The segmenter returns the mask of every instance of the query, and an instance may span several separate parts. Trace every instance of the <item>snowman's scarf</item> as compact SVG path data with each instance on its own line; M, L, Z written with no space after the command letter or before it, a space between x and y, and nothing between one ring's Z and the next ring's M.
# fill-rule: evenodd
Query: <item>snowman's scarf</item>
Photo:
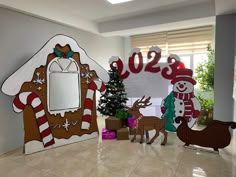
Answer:
M189 99L194 98L194 93L193 92L189 93L186 93L174 92L174 97L181 100L191 100Z

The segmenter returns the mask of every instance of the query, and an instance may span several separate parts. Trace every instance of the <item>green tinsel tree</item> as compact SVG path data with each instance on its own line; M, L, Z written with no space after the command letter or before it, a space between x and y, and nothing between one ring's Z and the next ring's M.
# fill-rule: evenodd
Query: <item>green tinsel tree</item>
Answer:
M121 80L120 76L116 67L113 67L108 71L110 76L110 80L109 81L106 85L106 92L100 97L99 104L97 109L102 115L109 116L115 116L118 110L125 109L127 108L126 103L128 99L125 91L125 87L123 83L123 80Z
M174 120L173 119L175 116L175 110L174 99L174 95L173 91L165 98L164 102L165 100L164 106L167 108L165 112L162 116L162 119L167 118L167 120L165 124L165 130L171 131L172 132L176 132L176 129L174 125L172 124L174 124Z

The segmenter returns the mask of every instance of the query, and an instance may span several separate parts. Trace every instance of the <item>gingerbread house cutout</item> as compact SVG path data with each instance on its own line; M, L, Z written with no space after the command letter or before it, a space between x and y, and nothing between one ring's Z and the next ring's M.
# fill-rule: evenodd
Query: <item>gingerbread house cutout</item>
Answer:
M83 49L79 46L75 40L70 37L63 35L56 35L49 40L36 54L6 80L2 86L2 92L11 96L15 96L13 104L13 108L15 112L23 112L25 136L24 139L24 151L27 154L87 139L97 137L98 133L96 110L96 96L95 91L97 90L102 93L106 90L104 82L109 81L109 76L105 69L89 57Z

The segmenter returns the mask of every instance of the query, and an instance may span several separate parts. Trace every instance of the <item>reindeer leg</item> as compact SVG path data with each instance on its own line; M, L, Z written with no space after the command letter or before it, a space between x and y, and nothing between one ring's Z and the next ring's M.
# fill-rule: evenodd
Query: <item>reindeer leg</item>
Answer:
M159 135L159 132L156 128L156 134L154 136L147 144L152 144L154 141Z
M137 129L136 128L132 129L134 130L134 135L131 141L132 142L134 142L136 139Z
M144 143L143 142L144 136L144 128L143 126L140 130L141 139L140 140L140 144Z
M159 130L164 134L164 139L162 143L161 144L161 145L165 145L167 142L167 138L168 132L165 131L165 129L161 129L163 130Z
M146 139L149 140L149 134L148 130L145 131Z

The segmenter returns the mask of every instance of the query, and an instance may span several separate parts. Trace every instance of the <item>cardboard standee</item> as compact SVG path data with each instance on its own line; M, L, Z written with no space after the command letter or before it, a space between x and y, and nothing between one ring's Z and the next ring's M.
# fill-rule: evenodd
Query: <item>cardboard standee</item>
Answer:
M129 108L127 112L133 115L133 118L134 116L136 120L134 128L134 136L131 142L133 142L136 140L137 130L140 132L141 136L140 144L143 143L144 131L147 130L151 130L155 129L156 130L156 134L154 136L147 144L152 144L159 134L159 132L162 132L164 135L164 139L162 143L160 144L165 145L167 141L167 137L168 133L165 131L164 126L167 119L161 119L157 117L153 116L144 116L140 113L139 109L142 108L144 108L152 104L149 102L151 98L151 97L144 99L146 97L144 96L140 99L136 100L131 108Z
M88 56L84 50L80 47L74 39L64 35L56 35L47 42L34 56L7 79L2 86L2 90L5 94L15 96L13 107L15 112L19 112L23 111L25 136L24 139L24 151L27 154L87 139L97 137L98 131L96 109L96 102L95 91L97 90L104 94L105 88L103 81L106 82L109 80L109 76L105 69L104 69Z
M219 148L223 148L229 145L231 140L231 135L229 129L230 126L233 130L234 129L236 128L236 122L224 122L216 120L214 120L210 123L208 124L206 128L200 131L196 130L192 130L192 129L188 127L187 123L184 117L178 116L175 120L176 122L180 124L177 129L177 135L179 139L185 143L185 146L193 145L197 145L199 146L212 148L215 150L213 151L218 151Z
M200 104L194 94L194 86L196 82L192 77L193 73L191 69L187 69L183 68L185 69L179 69L175 71L174 76L171 81L171 84L173 84L173 90L166 98L162 100L161 106L162 118L167 118L167 121L165 125L165 129L172 132L176 132L176 130L179 125L174 121L176 117L181 116L185 118L187 122L189 127L192 127L196 121L200 113L201 108Z

